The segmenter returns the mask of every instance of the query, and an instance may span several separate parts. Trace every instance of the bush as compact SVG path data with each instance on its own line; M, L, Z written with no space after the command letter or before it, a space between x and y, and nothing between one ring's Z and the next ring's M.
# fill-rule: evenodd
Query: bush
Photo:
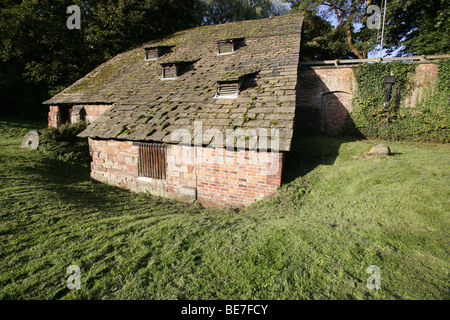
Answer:
M59 160L69 164L75 164L84 166L88 166L91 160L87 138L78 138L77 135L86 128L86 122L83 121L77 124L65 124L57 128L49 128L44 130L40 139L40 143L39 150L50 158Z

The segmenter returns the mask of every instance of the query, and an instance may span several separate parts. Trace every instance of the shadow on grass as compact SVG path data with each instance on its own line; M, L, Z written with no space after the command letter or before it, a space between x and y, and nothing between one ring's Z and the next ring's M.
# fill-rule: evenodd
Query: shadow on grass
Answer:
M46 189L57 194L57 197L63 201L87 208L105 209L110 203L113 197L117 196L119 188L100 184L93 184L90 178L90 171L89 167L68 164L62 161L46 157L42 157L38 166L23 166L18 168L24 175L35 177L38 182Z
M40 130L46 127L46 123L41 119L32 119L34 120L26 119L15 119L17 118L12 119L3 117L0 117L0 136L4 138L11 138L19 136L23 137L27 133L32 130Z
M39 119L41 118L33 119L12 118L4 117L0 117L0 125L4 125L8 127L9 128L20 128L29 129L46 128L47 124L46 120L45 118Z
M152 211L156 210L162 205L167 208L182 206L189 211L189 208L196 212L197 209L192 205L176 202L164 198L152 196L145 194L135 194L127 190L121 188L96 181L90 178L90 168L77 165L68 164L62 161L43 156L38 166L22 166L19 170L24 174L31 177L35 177L44 188L53 193L61 201L75 207L81 211L86 212L102 212L107 215L113 215L118 213L121 209L135 211L135 205L143 206ZM170 210L166 213L170 213L174 210Z
M291 151L287 153L283 167L282 184L287 184L302 176L306 175L320 165L333 165L336 159L339 154L339 150L342 144L358 140L357 138L349 137L332 137L322 133L305 133L300 131L300 132L294 134L291 147Z

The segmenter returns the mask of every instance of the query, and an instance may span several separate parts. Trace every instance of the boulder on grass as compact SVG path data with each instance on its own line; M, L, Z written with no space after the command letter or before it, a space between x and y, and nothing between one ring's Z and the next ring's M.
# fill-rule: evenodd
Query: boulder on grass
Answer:
M29 131L24 137L21 146L21 148L25 148L33 150L35 150L38 148L39 142L39 132L35 131Z
M390 149L387 145L381 144L380 144L371 148L367 153L369 155L390 155Z

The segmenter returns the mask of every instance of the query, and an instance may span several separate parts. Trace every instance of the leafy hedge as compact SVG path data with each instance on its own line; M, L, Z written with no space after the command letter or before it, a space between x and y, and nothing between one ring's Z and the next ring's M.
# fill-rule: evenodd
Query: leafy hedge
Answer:
M439 62L438 82L427 86L423 90L420 100L415 101L415 106L412 108L403 104L404 98L410 94L414 85L413 80L416 65L402 62L362 64L354 68L354 72L358 88L353 104L352 120L354 125L345 128L347 134L359 133L368 138L377 138L389 140L426 141L448 142L450 138L448 117L449 109L450 60L443 60ZM396 82L393 86L390 101L386 107L383 103L385 87L384 78L392 73L396 78Z
M78 138L77 135L86 128L86 122L83 121L77 124L65 124L57 128L49 128L43 131L40 140L39 150L50 158L59 160L69 164L75 164L84 166L88 166L91 160L87 138Z

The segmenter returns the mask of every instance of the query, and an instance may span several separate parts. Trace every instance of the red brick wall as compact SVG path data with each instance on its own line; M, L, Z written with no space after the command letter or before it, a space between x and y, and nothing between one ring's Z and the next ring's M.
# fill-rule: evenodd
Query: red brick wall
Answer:
M168 150L167 159L168 164L167 169L167 188L168 196L174 198L184 201L191 201L197 198L197 181L195 159L195 148L187 146L171 145Z
M320 119L321 123L321 127L320 128L322 132L325 132L331 135L339 135L346 121L349 117L349 113L351 110L351 104L352 94L345 92L330 92L322 95Z
M60 125L59 112L59 106L49 106L48 121L48 127L57 127Z
M86 112L86 119L89 123L93 122L108 109L112 105L84 105L84 108Z
M321 106L322 96L324 93L338 91L351 93L354 86L355 86L352 67L347 67L343 68L341 67L317 68L302 69L300 70L299 83L299 92L297 100L297 105L305 108L312 107L316 108Z
M48 127L57 127L65 123L66 121L71 122L71 113L75 105L71 106L67 105L53 105L49 107L48 120ZM84 109L86 113L86 119L89 123L94 121L112 105L84 105Z
M321 67L302 68L299 73L299 80L297 94L297 120L296 127L301 130L316 131L321 131L333 135L339 134L345 121L351 114L351 105L354 93L357 89L357 85L353 75L353 71L352 67L321 66ZM403 101L403 106L413 107L420 97L425 87L431 83L435 82L437 78L437 65L432 63L417 64L414 80L415 84L412 94Z
M246 205L274 193L281 182L282 153L273 153L250 151L229 151L222 149L191 147L184 147L176 145L171 145L167 154L167 180L161 180L138 177L138 147L130 141L97 140L89 139L90 150L93 160L91 164L91 177L95 180L137 192L149 192L155 195L173 198L185 201L192 201L196 199L203 205L207 207L232 206Z
M273 194L281 183L282 153L259 152L246 150L236 151L228 151L224 149L202 148L203 154L202 161L197 164L197 189L199 202L204 205L212 207L216 206L235 205L247 205L266 196Z
M321 131L333 135L339 134L342 128L343 123L348 117L351 107L352 93L353 89L356 85L351 67L313 67L306 69L301 69L299 73L299 82L297 98L298 126L301 130L316 131Z
M89 139L89 147L92 158L91 169L91 177L96 180L128 189L132 187L132 185L138 176L138 147L133 145L133 142L129 141L97 140Z

